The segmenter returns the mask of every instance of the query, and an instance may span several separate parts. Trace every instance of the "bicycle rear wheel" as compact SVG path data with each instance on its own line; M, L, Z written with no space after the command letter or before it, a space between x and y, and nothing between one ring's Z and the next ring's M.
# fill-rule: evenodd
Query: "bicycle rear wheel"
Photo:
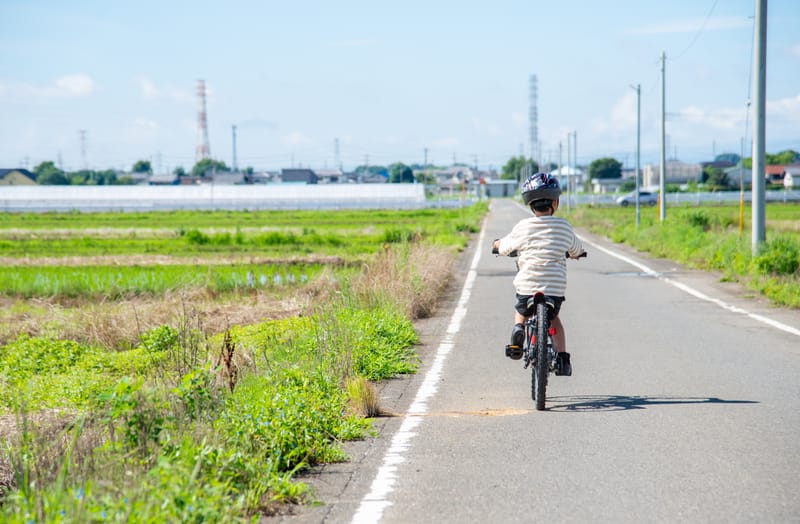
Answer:
M545 410L547 380L548 378L548 354L547 350L548 332L548 325L547 308L546 304L542 302L537 304L535 313L536 317L536 340L534 349L535 353L536 363L532 370L532 396L537 410Z

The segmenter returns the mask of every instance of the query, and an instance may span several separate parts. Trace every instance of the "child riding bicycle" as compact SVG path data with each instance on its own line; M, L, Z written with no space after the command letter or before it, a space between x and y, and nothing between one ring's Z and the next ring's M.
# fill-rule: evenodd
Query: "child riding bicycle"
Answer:
M506 356L516 360L522 358L524 339L524 321L534 313L528 306L528 299L537 293L542 292L555 306L550 326L556 330L553 339L557 354L556 375L568 376L572 374L570 355L566 350L566 337L562 323L558 315L565 296L567 281L567 272L565 254L571 258L577 258L585 253L568 220L553 216L559 206L560 186L557 179L548 173L537 173L528 177L522 186L522 197L525 204L531 208L534 216L519 221L508 235L493 242L493 251L505 256L518 256L518 272L514 280L517 301L515 305L514 325L510 345L506 346Z

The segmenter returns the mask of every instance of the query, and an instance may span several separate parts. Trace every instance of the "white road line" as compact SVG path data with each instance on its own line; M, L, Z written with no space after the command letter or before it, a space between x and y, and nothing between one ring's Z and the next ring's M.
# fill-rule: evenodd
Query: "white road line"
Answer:
M485 227L484 223L458 303L452 315L446 332L438 347L434 361L427 373L400 427L393 437L389 448L384 455L382 463L371 485L370 491L363 499L351 523L365 523L374 524L382 518L384 510L392 504L388 499L394 488L397 477L397 466L405 461L404 454L410 447L412 439L416 435L415 430L428 410L428 402L435 394L441 381L442 370L447 356L454 346L455 336L459 331L467 310L467 305L477 273L477 267L483 247Z
M800 329L795 328L759 314L753 313L745 309L726 303L721 300L707 295L691 287L664 276L660 273L630 258L603 247L584 238L580 237L582 241L603 252L610 255L639 269L643 272L675 287L697 298L714 304L728 311L741 314L775 328L800 337Z

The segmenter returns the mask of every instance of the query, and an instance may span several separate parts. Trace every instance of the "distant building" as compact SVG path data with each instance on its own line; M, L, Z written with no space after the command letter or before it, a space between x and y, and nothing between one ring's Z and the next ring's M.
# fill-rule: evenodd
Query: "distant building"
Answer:
M225 172L219 171L208 175L202 179L202 183L212 183L216 185L241 185L246 183L246 177L244 172Z
M741 163L737 165L723 170L727 176L728 182L731 187L739 187L740 184L745 185L752 183L752 169L744 167Z
M614 178L594 178L591 180L592 188L592 192L597 194L614 193L619 192L624 182L629 180L622 177L616 177Z
M0 169L0 185L38 185L35 181L35 175L26 169L20 168L14 168L10 169Z
M198 185L203 183L203 177L192 175L186 175L180 177L179 182L180 185Z
M516 180L510 179L485 179L483 184L485 196L490 198L503 197L513 197L516 193L519 186Z
M338 183L342 182L344 177L342 171L338 169L315 169L314 172L318 179L318 184L325 184Z
M148 184L152 173L146 172L130 172L120 175L123 177L127 177L131 180L133 185L143 185Z
M318 178L314 171L310 169L299 168L281 169L281 180L285 183L293 183L318 184Z
M795 187L800 186L800 164L791 164L785 166L785 173L783 181L784 186L787 190L791 190Z
M686 163L675 160L668 160L665 165L665 184L685 184L691 181L699 182L701 178L702 168L699 163ZM643 186L646 188L658 187L660 183L660 164L647 164L643 170Z
M785 175L785 166L781 165L766 165L765 168L766 181L768 184L772 184L776 185L783 184Z
M174 174L155 174L150 176L148 184L151 185L176 185L180 184L180 177Z
M583 184L584 176L584 172L578 168L570 166L562 166L562 167L551 172L551 174L557 176L562 184L562 188L567 188L566 179L569 176L569 186L574 190Z

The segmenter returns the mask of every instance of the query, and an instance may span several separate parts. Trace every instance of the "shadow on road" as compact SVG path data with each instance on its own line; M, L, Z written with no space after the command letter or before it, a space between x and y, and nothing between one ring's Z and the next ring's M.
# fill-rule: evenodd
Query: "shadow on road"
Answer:
M596 395L592 396L574 396L548 397L549 411L566 412L574 411L579 412L614 411L644 409L654 406L668 405L709 404L755 404L759 402L748 400L726 400L715 397L669 397L647 396L603 395Z

